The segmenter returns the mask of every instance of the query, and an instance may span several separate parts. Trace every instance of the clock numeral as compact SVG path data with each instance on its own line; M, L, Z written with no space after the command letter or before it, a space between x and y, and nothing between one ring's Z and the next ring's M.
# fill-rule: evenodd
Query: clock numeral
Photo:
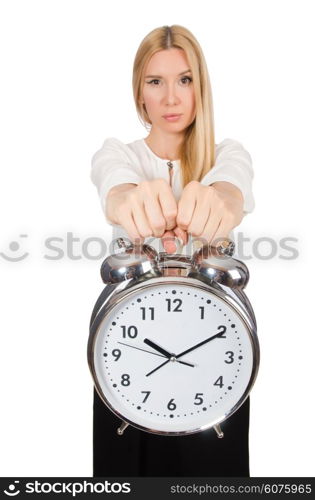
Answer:
M142 319L145 320L146 318L146 309L148 308L144 307L139 308L141 309L142 313ZM153 320L154 320L154 307L150 307L147 309L149 309L151 314L149 315L151 316L150 319Z
M228 360L224 360L225 363L230 364L234 362L234 352L230 351L225 352L226 355L228 355Z
M174 402L174 399L172 398L167 405L167 408L171 411L175 410L177 406L176 405Z
M115 361L118 361L119 357L120 359L121 353L120 349L114 349L112 352L113 357L114 355Z
M201 311L200 310L201 314L201 318L199 319L204 319L204 306L199 306L199 308Z
M195 398L195 400L194 404L197 405L201 405L203 402L203 398L200 396L203 396L203 393L196 393ZM197 399L198 402L196 402Z
M126 386L130 385L130 375L128 374L122 374L121 379L121 385Z
M226 336L224 335L227 329L224 325L220 325L219 327L218 325L218 330L222 329L220 330L222 331L217 332L219 333L218 338L226 338Z
M141 402L145 403L149 396L151 392L152 391L142 391L140 392L146 394L146 395L143 401Z
M181 310L180 308L182 304L182 300L178 298L172 299L166 298L168 299L164 299L167 301L167 312L182 312L182 308ZM177 304L173 310L172 309L172 304L176 304L177 302Z
M121 327L123 331L123 338L126 338L127 336L131 338L135 338L137 336L138 332L137 327L132 325L127 328L127 332L126 330L126 326L121 326Z
M223 376L220 376L215 382L213 385L218 386L221 388L224 386L223 381Z

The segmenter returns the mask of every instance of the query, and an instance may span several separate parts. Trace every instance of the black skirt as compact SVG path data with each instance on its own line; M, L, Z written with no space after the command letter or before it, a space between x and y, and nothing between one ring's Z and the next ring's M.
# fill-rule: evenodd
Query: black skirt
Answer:
M106 407L94 389L93 453L93 477L117 476L146 477L161 476L170 477L174 476L183 477L249 477L249 457L248 442L249 420L249 396L237 411L227 420L221 424L224 438L218 438L214 430L210 429L202 432L185 436L171 436L157 435L138 430L132 426L128 426L123 435L119 436L116 431L122 421Z

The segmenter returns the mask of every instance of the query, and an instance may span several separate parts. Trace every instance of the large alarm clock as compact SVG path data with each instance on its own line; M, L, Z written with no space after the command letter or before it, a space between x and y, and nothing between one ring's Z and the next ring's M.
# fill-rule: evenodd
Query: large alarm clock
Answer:
M118 238L118 252L107 257L101 266L101 276L106 285L95 305L91 319L88 346L88 362L96 389L103 402L121 421L117 431L121 436L128 425L150 433L173 436L196 433L212 427L220 438L224 436L220 424L237 410L247 398L256 378L259 364L259 349L254 312L244 290L249 278L248 270L244 263L232 257L234 249L233 243L228 241L217 247L205 246L196 250L192 256L177 254L158 253L150 245L134 246L124 238Z

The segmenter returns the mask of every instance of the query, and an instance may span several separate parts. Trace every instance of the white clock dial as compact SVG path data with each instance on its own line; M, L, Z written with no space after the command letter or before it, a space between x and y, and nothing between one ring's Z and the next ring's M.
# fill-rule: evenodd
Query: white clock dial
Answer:
M108 313L98 328L94 349L94 364L99 386L110 407L120 416L137 426L153 432L182 433L196 432L220 422L232 411L247 391L253 370L253 342L247 326L235 309L220 297L202 287L192 286L181 282L150 285L129 293Z

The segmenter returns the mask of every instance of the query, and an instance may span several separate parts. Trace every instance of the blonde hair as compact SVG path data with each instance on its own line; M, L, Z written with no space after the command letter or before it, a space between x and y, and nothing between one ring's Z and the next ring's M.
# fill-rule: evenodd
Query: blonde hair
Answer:
M207 65L201 48L198 42L189 30L179 25L159 27L153 30L142 40L135 57L133 68L133 91L137 112L140 120L145 127L151 123L144 104L139 103L144 83L144 71L151 57L158 51L173 48L179 48L185 51L192 73L195 97L196 115L194 120L185 131L185 136L179 152L181 167L182 186L193 180L200 181L203 177L213 166L215 159L214 126L212 94Z

